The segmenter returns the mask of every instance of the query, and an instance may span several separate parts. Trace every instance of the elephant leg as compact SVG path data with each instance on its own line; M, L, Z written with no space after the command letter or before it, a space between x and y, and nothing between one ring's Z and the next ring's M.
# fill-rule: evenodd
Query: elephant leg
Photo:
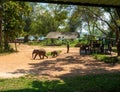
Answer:
M41 54L39 54L40 60L41 58Z
M38 54L36 52L35 55L33 59L35 59Z
M40 58L44 59L44 54L40 55L43 57Z
M45 54L44 56L47 58L49 57Z
M43 58L44 60L44 56L43 54Z

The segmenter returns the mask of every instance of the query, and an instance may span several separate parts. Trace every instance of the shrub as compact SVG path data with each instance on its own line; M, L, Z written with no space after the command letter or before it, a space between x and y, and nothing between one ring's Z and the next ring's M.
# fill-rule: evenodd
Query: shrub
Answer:
M106 63L113 63L113 64L117 62L118 62L118 58L116 56L112 57L106 56L107 55L97 54L93 54L93 57L98 60L100 61L104 61Z

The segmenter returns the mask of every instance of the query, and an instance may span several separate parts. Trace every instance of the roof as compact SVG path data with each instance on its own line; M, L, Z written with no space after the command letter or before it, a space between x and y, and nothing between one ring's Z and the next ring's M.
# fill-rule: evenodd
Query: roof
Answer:
M102 7L100 6L105 7L120 7L120 0L13 0L16 1L24 1L37 2L48 3L52 3L65 4L79 5L92 6L98 6Z
M46 38L59 39L75 39L79 37L79 33L75 32L49 32L46 37Z

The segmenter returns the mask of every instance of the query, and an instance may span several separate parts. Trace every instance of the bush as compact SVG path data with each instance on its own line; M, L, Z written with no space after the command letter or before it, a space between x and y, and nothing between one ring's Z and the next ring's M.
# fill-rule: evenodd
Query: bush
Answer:
M100 61L104 61L106 63L113 63L113 64L118 62L119 61L117 57L116 56L112 57L110 57L105 55L99 54L93 54L93 57L98 60Z

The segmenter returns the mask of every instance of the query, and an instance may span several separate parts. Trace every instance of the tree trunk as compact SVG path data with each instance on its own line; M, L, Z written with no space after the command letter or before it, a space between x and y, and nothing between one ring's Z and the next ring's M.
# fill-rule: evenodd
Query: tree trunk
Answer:
M120 56L120 38L117 44L117 56Z
M117 55L120 56L120 26L119 29L116 33L116 43L117 51Z
M2 46L2 24L1 15L0 18L0 46Z
M0 14L0 44L2 41L2 18Z
M4 51L2 49L2 14L1 10L2 8L0 10L0 52ZM1 5L1 1L0 3L0 7L2 7Z
M4 44L4 51L7 52L8 52L10 48L9 49L9 45L7 41L5 41Z
M118 29L116 33L116 37L117 45L116 43L117 47L117 55L120 56L120 25L117 26L119 26L119 31ZM117 15L118 15L120 21L120 8L116 8Z
M16 53L18 51L17 48L17 43L15 41L15 47Z
M28 37L30 36L28 35L27 34L24 38L24 42L27 43L29 41Z
M54 45L54 39L51 39L51 45Z
M7 36L5 32L4 34L4 50L5 52L9 51L10 47L9 46Z

